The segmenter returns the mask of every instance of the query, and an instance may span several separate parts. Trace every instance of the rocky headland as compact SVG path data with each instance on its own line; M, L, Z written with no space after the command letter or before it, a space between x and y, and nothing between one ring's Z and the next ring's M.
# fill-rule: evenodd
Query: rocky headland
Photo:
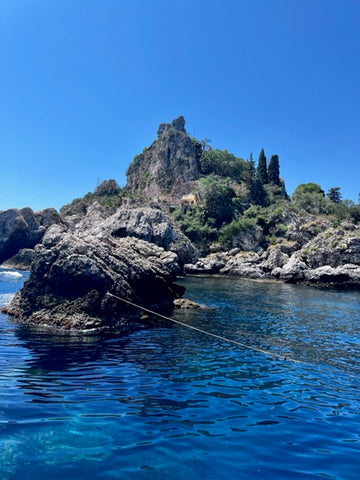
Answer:
M313 183L306 186L304 196L288 198L284 181L278 177L278 163L274 173L269 170L269 180L260 181L261 175L255 170L253 161L240 159L226 151L214 150L187 135L183 116L169 123L159 125L156 140L132 161L127 171L127 185L121 189L113 179L103 182L94 191L62 207L59 213L52 208L37 213L28 208L0 212L0 263L15 268L30 268L30 278L4 311L22 323L45 326L65 331L90 331L115 328L128 324L131 318L139 318L142 312L119 299L124 299L155 311L169 311L173 308L197 308L183 298L184 290L176 284L177 276L187 274L206 274L229 275L260 279L277 279L285 282L360 288L360 214L355 206L344 206L340 212L339 205L333 205Z

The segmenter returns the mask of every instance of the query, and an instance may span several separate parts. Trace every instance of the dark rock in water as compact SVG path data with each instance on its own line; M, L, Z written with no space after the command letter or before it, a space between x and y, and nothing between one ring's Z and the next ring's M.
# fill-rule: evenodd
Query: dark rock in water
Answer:
M17 254L21 248L33 248L41 239L49 227L53 224L60 223L61 221L60 217L56 210L51 208L42 211L36 212L27 207L22 209L11 209L0 212L0 263L1 263Z
M130 306L115 297L106 294L109 292L119 297L153 310L165 310L173 307L173 299L183 294L184 288L174 284L177 275L181 272L178 255L169 250L177 236L171 229L171 221L164 216L159 219L158 212L148 209L132 212L119 211L112 217L103 220L94 204L85 218L74 227L69 229L64 225L53 225L46 233L41 243L36 246L36 256L31 267L30 277L22 289L16 295L6 311L25 323L43 325L65 330L87 330L117 327L123 320L124 316L139 315L140 310ZM163 245L158 247L153 241Z
M32 263L35 257L35 253L34 249L25 248L18 251L18 253L4 262L3 261L3 266L17 269L22 270L29 270Z

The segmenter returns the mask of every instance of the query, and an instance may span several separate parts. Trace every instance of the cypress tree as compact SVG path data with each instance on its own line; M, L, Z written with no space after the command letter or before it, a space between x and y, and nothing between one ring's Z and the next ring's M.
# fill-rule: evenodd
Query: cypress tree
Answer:
M253 156L251 152L250 155L248 162L249 179L249 183L255 180L256 174L255 161L253 160Z
M263 148L260 152L259 157L256 176L260 183L264 184L268 183L268 179L267 166L266 157Z
M279 159L278 155L272 155L269 162L268 169L268 181L276 185L280 185L280 174Z

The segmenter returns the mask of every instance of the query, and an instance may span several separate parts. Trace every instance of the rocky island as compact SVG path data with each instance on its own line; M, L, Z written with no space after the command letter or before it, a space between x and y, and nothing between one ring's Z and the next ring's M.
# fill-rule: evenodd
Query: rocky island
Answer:
M199 141L186 133L184 117L159 125L156 140L133 159L127 171L127 185L121 189L113 179L102 182L94 191L62 207L59 213L52 208L37 213L28 208L0 212L0 263L17 268L30 268L29 279L4 311L23 323L71 331L117 328L142 312L121 301L118 297L157 311L171 311L175 300L183 296L185 290L176 284L177 276L187 274L235 275L259 279L272 278L287 282L360 288L360 206L341 199L338 186L331 189L326 196L319 184L299 184L291 198L287 195L284 180L280 178L279 157L274 153L268 162L263 149L256 165L251 155L246 161L224 150L212 149L206 141Z

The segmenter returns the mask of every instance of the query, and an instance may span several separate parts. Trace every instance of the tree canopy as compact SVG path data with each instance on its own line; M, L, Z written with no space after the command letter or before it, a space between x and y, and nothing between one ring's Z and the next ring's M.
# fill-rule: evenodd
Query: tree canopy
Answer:
M340 192L340 187L333 187L329 189L327 193L327 197L333 202L336 203L340 203L342 199L342 196Z
M223 177L228 177L237 181L241 181L248 166L246 161L225 150L215 149L210 149L208 150L203 150L200 160L200 167L201 173L206 175L213 174Z
M295 190L291 197L293 202L297 207L302 209L309 213L317 214L322 213L326 214L331 212L332 209L329 200L325 198L325 194L319 184L313 183L308 183L304 184L300 184Z
M209 175L209 176L200 180L198 186L198 195L200 200L204 207L204 211L206 219L212 219L216 227L220 227L224 223L230 222L233 218L235 210L235 206L233 200L235 196L234 190L228 186L222 181L213 175Z

